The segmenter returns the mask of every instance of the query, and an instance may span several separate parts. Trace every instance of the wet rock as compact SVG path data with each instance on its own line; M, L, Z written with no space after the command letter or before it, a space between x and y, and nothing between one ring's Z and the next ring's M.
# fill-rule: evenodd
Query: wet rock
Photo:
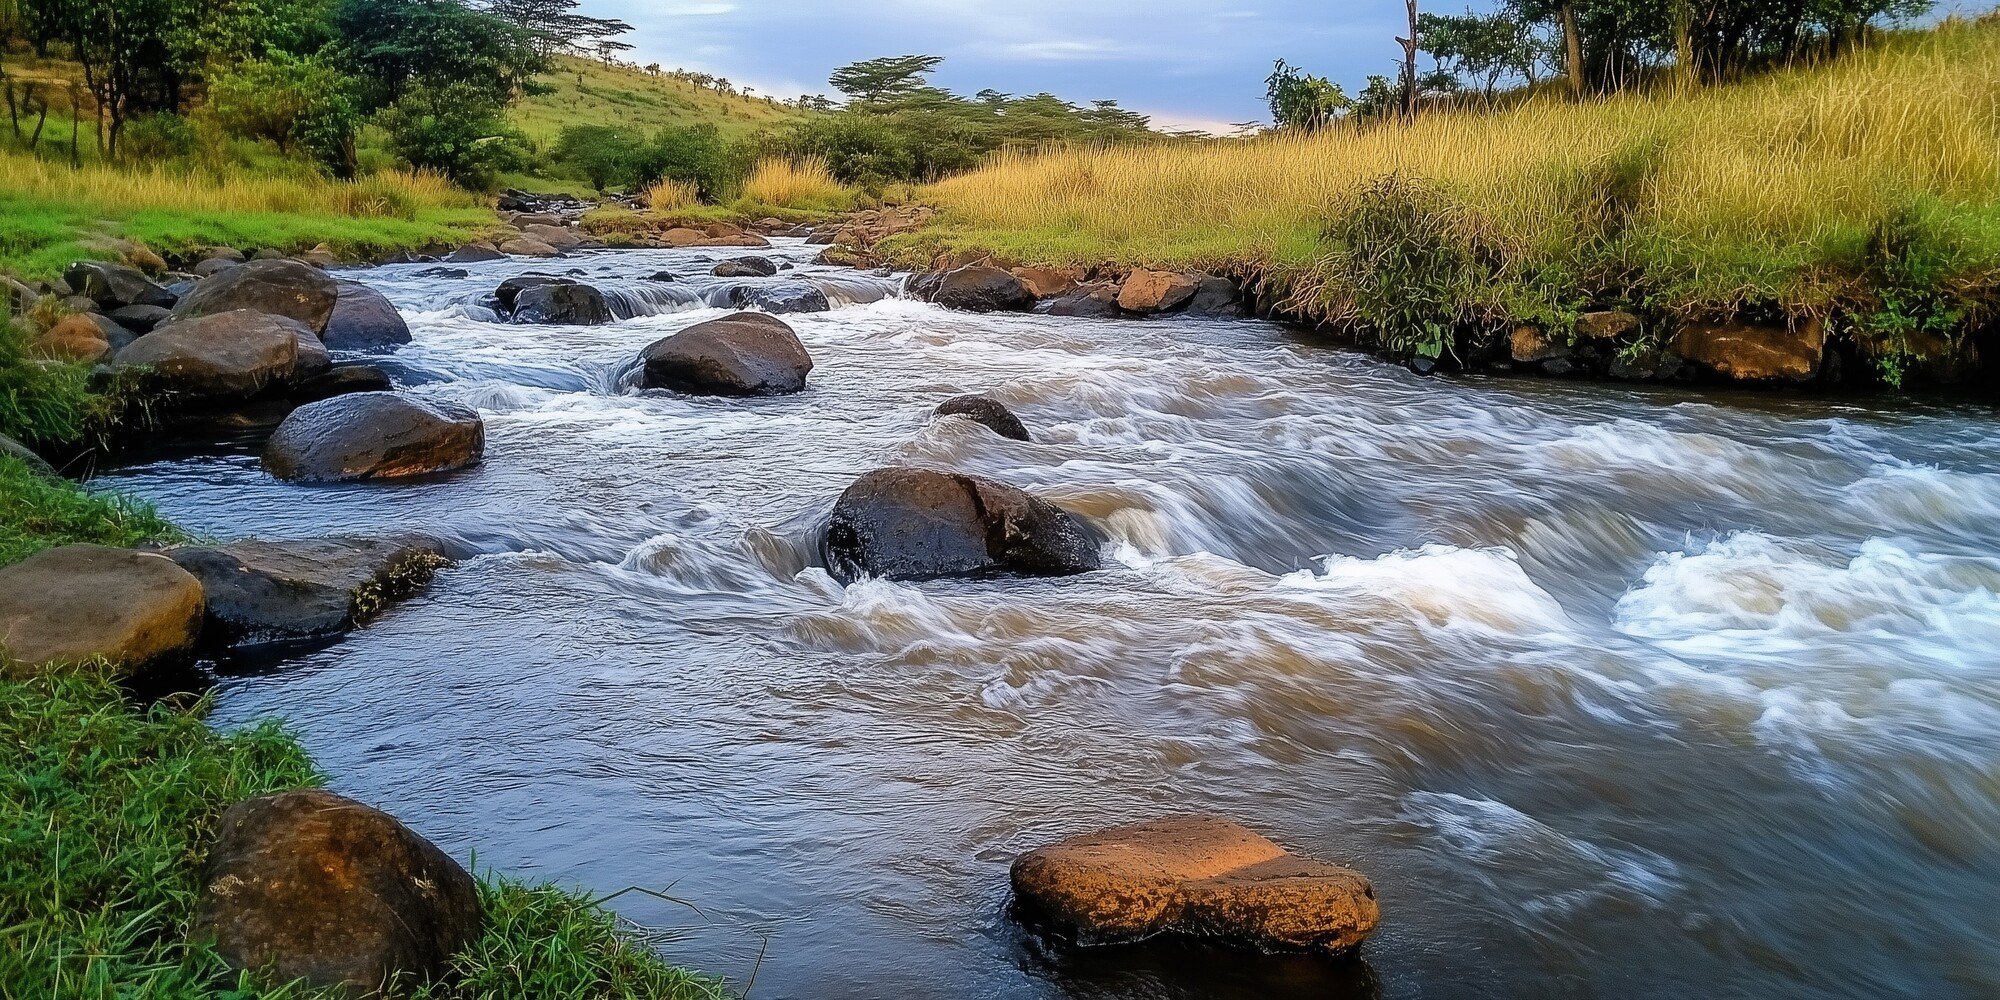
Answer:
M422 539L323 538L279 541L251 540L171 550L169 558L200 580L205 594L206 619L205 634L210 642L252 643L328 637L353 630L391 604L415 594L446 561L436 542Z
M1569 349L1564 345L1554 342L1539 326L1521 325L1512 330L1509 337L1509 353L1513 361L1524 364L1531 364L1564 357L1569 354Z
M451 958L479 936L483 918L477 886L465 870L442 851L383 812L326 791L303 790L249 799L225 810L203 867L193 937L210 940L232 968L257 971L268 981L373 993L430 981L446 973Z
M31 357L48 360L92 364L110 357L113 349L108 335L91 315L78 313L66 316L49 329L36 335L29 341L27 354Z
M1048 299L1068 294L1076 289L1081 282L1075 269L1044 267L1016 267L1009 272L1020 279L1034 297L1038 299Z
M1184 315L1200 317L1225 319L1246 317L1248 313L1242 293L1236 282L1227 278L1214 275L1199 275L1196 290L1182 311Z
M1379 907L1367 877L1351 869L1294 855L1239 824L1213 816L1185 816L1114 828L1065 840L1025 854L1012 865L1011 879L1018 901L1031 916L1046 920L1086 944L1134 941L1164 933L1180 933L1220 939L1259 950L1295 950L1337 955L1354 951L1379 922Z
M384 392L394 390L393 382L389 375L381 369L368 365L346 365L303 379L291 388L286 397L297 406L356 392Z
M587 241L574 231L559 224L534 223L521 226L523 233L529 238L542 243L564 253L581 248Z
M1123 315L1117 304L1118 288L1107 283L1082 286L1076 290L1051 302L1046 310L1049 315L1078 318L1105 319L1117 318Z
M1671 347L1675 353L1722 376L1739 381L1805 381L1817 374L1824 355L1823 325L1817 320L1808 319L1787 325L1766 325L1735 321L1720 323L1691 323L1680 328Z
M823 289L806 282L787 281L779 283L738 287L731 290L731 302L736 308L756 309L775 314L822 312L830 311L831 305Z
M760 313L744 312L700 323L650 345L642 352L633 383L637 388L662 389L701 395L756 396L796 393L804 389L814 362L790 326L777 318Z
M408 325L394 305L380 293L359 282L341 280L336 282L336 301L322 336L325 345L332 350L363 352L387 350L410 342L412 338Z
M777 269L774 263L767 258L751 256L731 259L717 263L711 271L715 277L731 278L770 277L776 274Z
M920 297L949 309L976 312L1025 311L1033 307L1036 298L1021 279L1000 268L984 265L971 265L945 272L929 280L920 279L911 284Z
M538 258L552 258L562 256L561 252L551 245L531 237L524 236L502 242L498 249L505 255Z
M1670 350L1650 349L1636 352L1619 352L1612 358L1608 371L1609 376L1615 379L1635 381L1668 381L1682 378L1687 367L1685 360Z
M458 280L469 278L470 272L463 268L441 267L430 267L414 273L416 277L433 279Z
M190 270L197 278L206 278L241 266L243 262L221 259L203 260L195 264Z
M264 469L279 479L307 482L331 482L404 477L454 470L476 464L484 454L484 423L475 411L454 403L435 401L389 392L364 392L342 395L300 407L287 416L267 444L262 457Z
M1621 339L1639 332L1643 324L1638 316L1625 311L1608 310L1583 313L1579 318L1576 331L1580 339Z
M511 277L502 282L494 291L494 300L500 313L510 313L514 310L520 293L530 288L553 284L562 283L568 279L554 275L541 273L529 273Z
M1122 284L1118 297L1118 305L1125 311L1142 314L1168 313L1185 305L1193 298L1200 284L1193 276L1172 272L1139 269L1133 271Z
M301 366L300 344L318 344L311 331L296 321L270 313L238 310L176 319L155 329L116 354L117 368L146 368L159 390L209 399L251 398L273 384L292 379Z
M172 310L162 306L141 304L120 307L107 314L108 319L137 334L143 335L171 318Z
M655 272L643 279L650 282L667 283L678 281L678 276L670 272L664 270Z
M64 270L64 279L76 292L90 299L102 309L108 310L130 305L174 306L173 296L151 280L139 269L129 265L98 261L77 261Z
M1031 575L1066 575L1097 569L1103 538L1078 516L1017 488L982 478L931 470L897 467L873 471L859 478L838 499L824 534L824 556L830 573L846 583L864 576L910 580L1004 572Z
M958 416L983 425L1002 437L1023 441L1031 441L1031 436L1017 416L999 402L984 394L971 394L950 398L933 410L937 416Z
M174 308L175 318L184 319L214 315L237 310L248 310L291 318L305 325L316 337L325 331L339 295L336 281L321 271L293 260L258 260L201 280Z
M469 244L454 251L442 258L443 263L480 263L507 259L506 255L490 247L477 244Z
M526 324L567 325L598 325L612 321L614 316L604 295L595 287L572 281L555 281L522 289L516 297L511 315L512 322Z
M50 664L76 663L99 658L132 672L188 651L196 641L202 621L202 587L196 578L162 555L96 545L70 545L44 551L0 570L0 656L9 675L22 677Z
M322 341L302 328L297 333L297 358L292 374L287 381L299 381L319 376L332 370L332 361L330 353Z

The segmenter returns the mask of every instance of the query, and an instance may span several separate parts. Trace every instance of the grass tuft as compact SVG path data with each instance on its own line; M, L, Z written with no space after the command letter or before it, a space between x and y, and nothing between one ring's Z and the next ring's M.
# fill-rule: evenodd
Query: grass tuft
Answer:
M826 162L816 156L799 159L770 158L760 161L743 184L742 196L750 202L795 210L817 212L849 212L858 206L861 193L838 182Z
M184 536L143 501L114 494L90 493L70 482L40 474L15 457L0 455L0 565L11 564L45 549L67 544L90 543L126 547L147 543L181 540Z

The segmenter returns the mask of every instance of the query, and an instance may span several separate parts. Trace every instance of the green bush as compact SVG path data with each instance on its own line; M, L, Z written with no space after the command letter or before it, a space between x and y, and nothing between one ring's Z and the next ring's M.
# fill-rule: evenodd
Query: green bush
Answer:
M128 159L149 163L188 157L196 151L198 143L196 130L187 118L178 114L162 112L137 116L124 124L120 145L120 154Z
M1403 174L1390 174L1348 196L1335 204L1323 235L1330 251L1314 265L1320 305L1331 322L1353 324L1392 352L1436 359L1451 349L1456 326L1481 319L1493 300L1494 270L1481 228L1466 208L1437 186Z
M662 128L644 149L635 163L634 187L643 187L663 179L694 185L703 199L717 202L734 192L748 171L748 152L727 143L713 125Z
M388 134L390 147L414 167L439 171L462 186L477 190L489 188L498 173L517 169L527 158L526 140L502 120L502 106L479 87L461 82L438 84L420 81L412 84L398 100L378 114L376 121Z
M576 125L563 128L549 152L551 162L585 179L600 192L615 185L636 186L640 164L649 151L642 139L616 127L601 125Z

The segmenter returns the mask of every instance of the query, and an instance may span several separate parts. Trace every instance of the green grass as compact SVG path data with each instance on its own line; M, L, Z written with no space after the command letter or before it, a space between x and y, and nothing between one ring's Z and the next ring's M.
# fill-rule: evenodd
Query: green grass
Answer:
M654 77L640 70L622 66L606 66L599 61L566 56L557 58L554 69L537 80L551 92L526 97L508 112L512 122L532 139L547 146L568 125L608 125L649 135L664 126L714 125L725 139L742 139L758 131L800 119L810 113L742 95L726 95L666 76Z
M225 736L204 724L207 702L134 708L105 669L77 668L26 680L0 680L0 998L15 1000L298 997L297 990L268 990L229 970L211 949L186 940L199 893L198 867L222 810L242 798L318 784L322 778L295 740L273 722ZM573 892L489 877L481 880L488 925L482 938L455 960L455 979L422 993L424 1000L565 1000L641 998L716 1000L727 995L719 982L670 967L591 899Z
M67 544L88 543L126 547L147 543L177 540L183 535L145 502L113 494L89 492L70 482L38 474L17 458L0 455L0 565L10 564L45 549Z

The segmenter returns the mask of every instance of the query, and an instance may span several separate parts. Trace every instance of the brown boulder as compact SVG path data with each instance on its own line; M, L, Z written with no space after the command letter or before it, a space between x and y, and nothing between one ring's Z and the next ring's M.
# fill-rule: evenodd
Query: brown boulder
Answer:
M539 258L554 258L562 255L556 248L535 238L524 236L508 240L500 244L499 249L502 253L512 256Z
M873 471L857 479L838 499L823 535L823 557L832 576L847 582L866 576L893 579L918 580L996 572L1049 576L1087 572L1099 567L1102 537L1081 518L1056 505L1017 488L984 478L930 470L896 467Z
M164 555L86 544L52 548L0 569L0 641L8 674L28 673L47 664L73 663L98 658L132 671L190 649L196 640L202 620L203 590L199 581Z
M1567 348L1552 341L1539 326L1523 325L1515 327L1509 338L1510 357L1517 363L1529 364L1566 356L1570 353Z
M1642 320L1632 313L1618 310L1585 312L1578 318L1577 331L1579 337L1591 339L1614 339L1637 333L1642 327Z
M772 246L769 240L754 234L738 234L706 238L700 242L700 246L711 247L758 248L766 248Z
M565 252L579 248L585 243L584 238L574 231L561 225L532 224L521 226L522 232L529 238L547 245L560 252Z
M922 275L912 280L910 288L918 297L949 309L977 312L1025 311L1033 307L1036 298L1021 279L1000 268L987 265L969 265L944 272Z
M338 298L337 282L320 270L294 260L256 260L202 279L174 307L176 319L185 319L239 310L249 310L287 317L306 325L316 337L324 332Z
M1253 948L1343 954L1358 948L1379 922L1379 907L1367 877L1351 869L1290 854L1273 842L1232 821L1212 816L1181 816L1078 836L1028 853L1015 861L1011 873L1013 888L1023 907L1087 944L1133 941L1169 932L1217 938Z
M388 993L436 978L445 972L452 958L480 935L483 919L477 885L462 867L435 846L383 812L327 791L305 790L252 798L224 811L202 872L202 889L193 930L196 938L212 940L219 954L234 968L258 972L274 983L298 981L309 987Z
M478 463L484 452L484 426L478 413L460 405L388 392L361 392L341 395L297 408L284 419L265 447L261 460L266 471L279 479L308 482L332 482L413 476L458 469Z
M970 394L950 398L932 411L939 416L957 416L982 425L1002 437L1022 441L1031 441L1031 436L1019 418L997 400L982 394Z
M702 233L693 229L682 227L677 227L669 229L660 236L661 242L670 248L683 248L703 243L708 238Z
M703 395L756 396L788 394L803 391L814 362L790 325L765 313L744 312L697 324L650 345L642 352L635 385Z
M243 310L172 320L118 352L114 363L120 368L146 367L160 389L194 396L216 398L244 398L255 395L270 385L292 379L301 367L301 344L318 344L312 332L299 323L281 316ZM323 348L307 360L314 363L324 354Z
M34 337L29 344L28 352L32 357L51 360L91 364L104 359L111 354L112 348L108 337L100 325L88 314L73 314L65 317L49 329Z
M1726 377L1741 381L1805 381L1817 374L1824 352L1823 326L1817 319L1805 319L1784 327L1740 322L1686 324L1679 330L1671 347L1674 353Z
M1078 287L1079 280L1075 269L1044 267L1016 267L1009 272L1022 281L1032 295L1038 299L1047 299L1067 294Z
M1200 281L1189 275L1172 272L1139 269L1133 271L1125 280L1119 292L1118 305L1126 311L1144 314L1169 312L1184 305L1193 297L1200 286Z
M244 540L211 546L193 546L172 550L168 556L203 582L209 641L278 641L338 635L366 622L389 604L419 591L446 560L435 543L425 539L323 538L292 540Z

